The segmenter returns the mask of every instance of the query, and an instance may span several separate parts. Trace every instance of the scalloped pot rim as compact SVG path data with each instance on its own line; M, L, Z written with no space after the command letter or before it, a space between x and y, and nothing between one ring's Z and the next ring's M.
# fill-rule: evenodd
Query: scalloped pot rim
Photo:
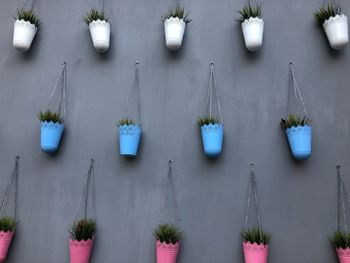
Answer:
M265 244L261 244L255 243L257 242L252 243L249 241L244 241L243 244L249 246L256 246L267 249L269 248L269 245L268 244L264 245Z
M305 125L301 126L303 125L300 125L296 126L292 126L289 128L284 129L287 130L299 128L305 128L303 127L308 128L306 127L312 128L312 126L310 125Z
M109 26L110 28L110 23L108 21L104 20L96 19L98 20L93 20L95 21L90 22L89 26L92 25L96 25L96 24Z
M178 17L173 17L173 16L168 18L163 22L166 23L179 22L181 23L182 21L182 23L186 24L183 19L181 19Z
M338 21L342 19L347 19L347 16L343 14L339 15L338 13L336 16L333 16L329 18L326 20L325 21L323 24L324 25L326 25L330 23Z
M41 121L41 124L48 125L46 124L51 125L55 125L60 126L63 125L61 126L65 125L62 123L50 121L49 122L45 121Z
M259 22L263 24L264 22L262 18L256 17L250 17L249 19L245 19L242 23L242 24L246 24L254 22Z
M23 20L25 19L18 20L20 19L16 19L15 22L16 23L18 23L29 27L33 29L37 29L37 27L33 24L28 21Z
M219 123L214 124L210 123L211 124L205 124L200 127L223 127L223 124L222 123L218 124Z

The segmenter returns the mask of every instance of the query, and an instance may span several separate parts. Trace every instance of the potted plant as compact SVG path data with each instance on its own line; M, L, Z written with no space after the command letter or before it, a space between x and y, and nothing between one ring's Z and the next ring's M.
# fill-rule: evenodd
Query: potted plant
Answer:
M91 219L80 219L76 220L69 231L71 235L70 244L70 263L88 263L89 261L94 241L96 230L96 224L95 220Z
M176 263L178 254L180 249L180 245L181 233L178 228L172 225L168 224L161 224L155 229L154 233L156 240L156 245L157 263Z
M281 119L281 125L283 129L285 129L291 150L293 155L295 159L301 160L306 159L311 155L311 151L312 131L311 120L305 116L306 117L300 117L299 115L291 114L285 119Z
M258 228L253 228L251 229L243 230L241 236L242 234L243 242L243 248L245 263L267 263L267 260L269 252L269 245L268 245L271 239L271 235Z
M41 123L41 149L45 152L49 153L53 153L56 152L59 146L60 142L64 129L64 125L59 113L48 110L44 112L40 111L37 115Z
M0 218L0 262L4 262L7 256L8 250L11 244L12 239L14 235L17 225L17 221L13 218L11 217L5 216Z
M347 16L343 14L342 10L342 6L339 4L328 3L330 4L320 7L315 13L314 11L314 16L318 23L323 26L325 32L331 47L335 49L340 49L344 47L349 41L348 36L348 20Z
M262 13L262 9L261 4L257 4L254 8L251 4L249 0L248 3L239 11L240 17L238 21L241 25L245 43L246 48L251 51L254 51L258 49L262 46L263 39L264 23L263 19L261 17Z
M224 127L219 118L212 116L208 115L198 119L198 122L200 126L201 130L203 144L205 153L210 157L214 157L218 156L221 152L222 148L223 136L223 131Z
M118 122L119 133L119 137L120 155L124 156L128 156L132 157L137 155L141 134L142 128L141 130L141 125L135 123L133 120L129 119L123 119Z
M103 52L108 50L110 45L110 27L109 18L105 16L104 12L93 8L87 14L84 18L84 21L89 27L90 32L94 47L98 52Z
M17 49L21 51L28 51L31 46L33 40L36 34L38 28L40 24L40 21L37 16L33 10L28 10L20 9L22 10L17 10L17 15L15 18L13 40L13 46Z
M350 261L350 233L343 232L339 231L336 231L330 239L331 242L336 249L336 250L338 257L340 263L349 263Z
M189 12L185 13L185 9L179 5L177 5L176 8L170 8L167 14L163 17L165 33L166 45L167 46L169 50L176 50L180 48L181 47L184 34L186 27L187 24L192 21L192 20L188 18Z

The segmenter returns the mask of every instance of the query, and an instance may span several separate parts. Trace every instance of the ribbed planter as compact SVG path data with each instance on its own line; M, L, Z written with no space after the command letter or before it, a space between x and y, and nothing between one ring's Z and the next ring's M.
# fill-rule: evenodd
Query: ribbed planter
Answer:
M94 242L94 238L92 239L79 241L70 239L70 263L89 263L90 257Z
M204 150L205 154L209 156L210 157L215 157L219 155L221 153L222 149L223 135L223 131L224 129L223 124L208 124L210 125L205 125L201 126L201 131Z
M340 263L350 263L350 248L344 248L346 249L341 248L337 248L336 251L338 256L339 262Z
M119 128L119 139L120 155L125 156L133 157L137 155L141 136L141 126L136 124L137 125L120 125Z
M170 17L164 21L165 36L166 42L166 46L167 46L169 50L176 50L180 48L182 44L184 34L186 27L186 23L182 20L184 19L180 19L177 17Z
M37 31L37 27L33 24L27 21L17 19L14 24L13 42L13 46L17 49L21 51L26 51L30 49L32 43Z
M306 126L301 126L293 127L286 129L286 132L291 151L294 158L298 160L302 160L306 159L311 155L312 147L312 127L308 125L304 125Z
M53 153L56 152L59 146L64 129L64 125L59 123L49 122L44 121L46 122L41 122L41 147L42 151L49 153Z
M244 255L245 263L267 263L268 256L269 252L269 248L268 245L259 244L255 243L253 244L249 242L243 242L243 251Z
M163 243L158 240L157 239L156 245L157 263L176 263L178 254L180 249L180 244L181 243L177 242L174 244L168 244L164 242Z
M337 15L333 17L331 17L323 23L323 27L331 47L335 49L340 49L344 47L348 42L349 41L348 32L348 19L346 15L342 14L343 15Z
M258 49L262 46L263 40L264 22L261 18L257 17L249 17L251 18L247 19L241 24L246 48L251 51L254 51Z
M94 47L98 52L104 52L108 50L110 45L110 26L109 22L102 20L102 21L98 19L94 21L89 24L89 28Z
M14 237L14 232L8 231L9 232L0 231L0 262L5 262L5 261L7 257L8 251L12 241L13 235Z

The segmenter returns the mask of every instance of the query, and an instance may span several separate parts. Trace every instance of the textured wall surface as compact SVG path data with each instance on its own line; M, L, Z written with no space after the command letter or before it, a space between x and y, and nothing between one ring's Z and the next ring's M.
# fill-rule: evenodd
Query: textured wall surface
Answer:
M342 163L346 183L350 183L349 98L349 46L339 53L331 50L323 33L314 23L312 13L323 1L263 1L263 16L265 23L264 46L258 53L251 54L245 50L240 26L234 21L244 1L220 0L195 0L183 2L191 12L192 22L187 29L183 46L179 52L171 53L165 48L163 27L160 18L175 1L139 0L106 1L105 6L112 23L112 37L111 48L107 54L99 54L94 51L87 26L82 22L82 15L97 2L79 0L37 1L37 12L42 20L42 26L29 53L22 54L12 47L13 15L24 2L4 0L0 3L0 121L0 165L2 194L16 153L21 155L19 183L18 215L20 222L7 262L54 263L69 262L68 228L74 218L83 180L92 156L96 159L96 188L98 231L92 262L109 263L136 263L155 262L153 230L161 218L168 158L174 161L174 175L184 236L179 262L218 263L243 262L240 234L244 219L244 211L247 195L250 161L255 161L264 229L274 233L269 263L337 262L327 237L336 229L336 164ZM279 125L280 118L285 115L288 83L288 64L291 60L295 63L297 78L313 121L314 132L313 153L310 159L300 164L295 162L291 157L285 136ZM36 117L37 111L45 108L63 60L67 60L68 96L66 130L59 153L53 157L41 152L39 144L39 123ZM136 160L127 160L119 156L116 123L122 116L123 105L130 85L135 60L140 61L140 75L143 127L142 148ZM210 61L214 61L225 123L224 149L222 155L213 162L204 156L196 119L204 113ZM344 2L345 9L350 11L350 3Z

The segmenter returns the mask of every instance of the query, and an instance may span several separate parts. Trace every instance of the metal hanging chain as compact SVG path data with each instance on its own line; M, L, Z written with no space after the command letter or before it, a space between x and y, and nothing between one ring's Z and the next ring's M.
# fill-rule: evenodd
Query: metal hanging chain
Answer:
M48 108L50 108L50 104L52 103L53 95L54 95L56 90L60 83L61 81L60 93L59 97L58 114L64 119L66 112L66 98L67 80L66 67L67 63L65 62L63 62L61 70L58 78L53 89L49 98ZM62 108L63 106L63 110Z
M258 225L260 237L261 239L262 235L261 220L259 206L259 202L257 190L256 181L255 170L255 166L253 162L250 165L250 177L249 186L247 203L245 217L245 225L244 229L247 230L248 228L249 215L250 207L250 203L252 193L255 201L255 209Z
M5 205L9 196L11 188L11 187L14 183L14 211L13 216L14 214L14 219L16 219L16 210L17 192L17 188L18 174L19 160L19 156L17 156L16 155L14 168L10 176L8 185L7 186L1 203L0 210L0 216L2 216L2 213Z
M223 123L223 119L220 102L219 99L218 89L216 83L215 73L214 68L214 64L212 61L210 64L210 73L208 90L207 99L207 112L208 116L212 116L212 104L213 88L215 91L216 97L220 120L222 124Z
M289 106L290 95L291 91L294 96L296 100L296 103L300 102L303 108L305 115L308 115L308 113L302 97L300 88L299 87L295 77L294 66L292 62L290 62L289 65L289 73L290 71L289 77L288 94L288 98L287 115L290 114L289 110L290 104Z
M91 163L87 174L85 180L83 188L81 195L81 197L78 204L77 214L74 220L78 220L80 215L80 211L82 210L82 206L84 205L84 219L88 218L87 217L87 209L89 197L90 183L91 181L92 201L92 213L91 218L94 219L96 218L96 207L95 188L95 184L94 173L95 175L94 168L94 159L91 159Z
M32 0L31 8L29 10L33 11L34 10L35 2L37 0ZM28 4L29 0L26 0L23 5L22 9L25 9Z
M104 11L104 7L105 3L104 0L99 0L98 3L99 7L101 11Z
M128 93L124 106L123 119L127 118L128 117L127 112L128 114L128 107L131 94L134 88L136 88L138 93L138 106L137 104L138 110L137 122L141 125L142 122L141 117L141 95L139 81L139 71L138 67L139 63L137 60L135 63L135 68L133 76L132 85Z
M346 209L349 207L348 204L347 192L346 191L345 186L341 173L340 174L341 166L339 165L337 165L337 178L338 198L338 207L337 211L338 223L338 231L342 230L341 229L340 224L341 226L341 215L342 217L343 215L344 226L345 232L348 233L347 218L346 213Z
M172 162L170 159L168 162L168 167L169 167L168 171L167 182L165 193L164 206L163 204L162 215L163 221L165 221L165 211L167 207L168 203L169 186L172 193L172 204L174 212L176 223L178 225L180 224L181 220L180 216L179 215L179 211L177 201L176 193L173 180L172 173Z

